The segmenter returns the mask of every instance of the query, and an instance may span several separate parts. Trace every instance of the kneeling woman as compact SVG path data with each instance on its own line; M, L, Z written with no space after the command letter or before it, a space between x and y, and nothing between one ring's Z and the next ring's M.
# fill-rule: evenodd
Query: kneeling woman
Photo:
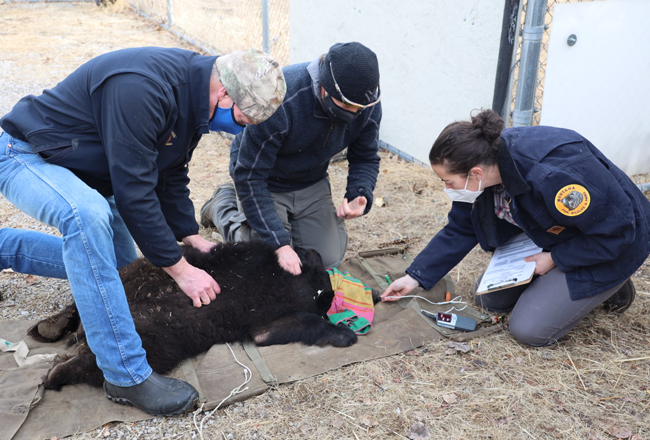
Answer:
M407 295L418 285L430 289L479 243L485 251L493 250L523 230L544 251L525 260L536 262L535 277L530 284L476 296L477 303L493 311L503 312L512 310L509 331L522 343L537 346L552 344L571 330L583 317L602 303L609 310L623 312L634 300L634 286L629 278L644 262L650 253L649 230L650 202L629 178L586 139L574 131L550 127L522 127L503 130L503 120L489 109L473 117L471 122L455 122L446 127L435 142L429 156L433 169L446 185L445 191L453 201L447 224L431 241L406 271L407 275L393 282L382 297Z

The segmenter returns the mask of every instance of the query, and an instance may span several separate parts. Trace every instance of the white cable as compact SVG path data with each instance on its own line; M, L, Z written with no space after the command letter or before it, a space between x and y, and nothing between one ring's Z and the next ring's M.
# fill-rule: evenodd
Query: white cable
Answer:
M468 307L467 302L463 301L460 295L455 297L449 301L437 302L433 302L423 297L415 295L405 295L403 296L388 296L383 298L394 298L398 299L405 298L417 298L422 299L428 302L433 305L457 304L464 304L464 307L458 309L454 306L447 311L442 313L449 313L454 310L461 311Z
M201 404L201 407L194 412L193 417L194 425L198 432L201 440L204 440L203 435L203 426L204 422L214 414L227 399L235 395L243 392L249 389L247 387L243 388L252 378L252 373L250 369L245 365L240 362L235 355L230 345L231 344L226 344L230 350L233 357L238 364L244 368L244 372L245 378L244 382L240 385L232 390L229 395L225 398L209 413L201 420L200 426L198 425L196 420L197 414L201 412L204 405L204 403Z

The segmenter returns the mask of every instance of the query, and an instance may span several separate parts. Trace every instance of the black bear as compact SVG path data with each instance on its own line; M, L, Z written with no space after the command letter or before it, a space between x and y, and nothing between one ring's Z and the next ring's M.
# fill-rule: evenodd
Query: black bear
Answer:
M169 373L183 360L207 351L213 344L251 340L260 346L298 342L308 345L346 347L355 343L358 337L352 330L331 324L326 315L334 296L328 276L317 251L302 252L302 273L296 277L282 269L272 248L261 242L244 242L217 245L207 254L187 247L183 254L189 263L206 271L219 283L222 292L209 304L196 309L190 300L164 271L144 259L139 259L122 269L121 274L134 323L147 353L147 359L153 370L161 374ZM96 364L95 357L85 342L85 335L74 303L59 314L41 321L29 330L29 335L40 341L55 341L72 332L69 344L79 343L80 347L74 355L57 360L45 381L45 388L59 390L64 384L85 383L98 387L103 385L103 376Z

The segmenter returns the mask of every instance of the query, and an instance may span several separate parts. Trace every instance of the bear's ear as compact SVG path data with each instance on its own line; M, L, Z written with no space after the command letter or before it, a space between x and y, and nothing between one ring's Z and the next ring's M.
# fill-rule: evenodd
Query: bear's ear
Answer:
M307 266L315 268L324 270L322 259L320 255L317 251L309 249L308 250L302 249L298 249L297 252L302 262L303 266Z
M321 313L325 314L330 308L335 295L334 291L330 288L320 291L317 297L317 307Z

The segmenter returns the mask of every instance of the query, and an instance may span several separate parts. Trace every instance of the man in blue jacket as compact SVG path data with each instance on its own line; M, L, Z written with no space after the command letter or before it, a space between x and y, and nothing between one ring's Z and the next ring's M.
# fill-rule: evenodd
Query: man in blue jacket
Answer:
M63 238L13 229L0 229L1 268L13 267L15 271L68 279L90 346L105 377L105 395L118 403L128 403L155 415L171 415L191 408L198 394L189 384L152 373L132 320L118 270L137 257L134 239L145 257L166 271L198 308L214 299L221 289L211 276L186 262L177 241L207 251L214 245L200 237L188 188L188 163L202 135L211 129L233 132L238 125L261 123L272 115L281 103L287 88L280 67L270 56L255 50L235 52L218 58L178 49L148 47L123 50L104 54L85 63L51 90L45 90L41 96L25 96L0 122L0 191L11 203L36 219L58 228Z
M364 215L370 211L379 167L378 137L381 114L378 61L374 52L358 42L332 45L328 53L309 63L291 65L283 69L287 83L287 97L277 112L265 122L256 126L249 126L232 142L230 172L235 184L223 184L201 210L201 223L207 227L214 223L225 240L236 241L259 238L274 247L283 268L294 274L300 274L300 260L294 249L314 249L320 253L325 266L336 266L341 263L347 247L347 234L343 221ZM346 194L338 209L334 208L327 171L331 158L347 147L349 170Z

